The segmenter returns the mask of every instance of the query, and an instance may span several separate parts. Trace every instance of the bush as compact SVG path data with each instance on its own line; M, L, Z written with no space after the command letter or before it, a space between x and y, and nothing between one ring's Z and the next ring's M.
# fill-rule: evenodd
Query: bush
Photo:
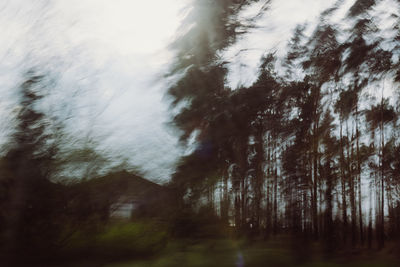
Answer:
M229 236L229 228L215 213L213 209L207 206L203 206L197 211L187 208L178 212L175 217L172 223L172 227L171 231L175 237L182 238L219 238Z
M136 222L132 223L116 223L108 225L96 233L78 232L71 238L64 250L67 253L76 257L86 257L90 255L94 256L96 258L102 257L107 258L119 258L123 257L128 258L134 258L152 255L164 248L167 242L167 233L162 226L152 223Z
M96 238L96 248L106 255L109 254L110 256L115 255L121 256L122 255L146 255L155 253L164 247L166 243L167 235L159 226L149 223L148 224L142 223L127 223L123 224L118 224L110 226Z

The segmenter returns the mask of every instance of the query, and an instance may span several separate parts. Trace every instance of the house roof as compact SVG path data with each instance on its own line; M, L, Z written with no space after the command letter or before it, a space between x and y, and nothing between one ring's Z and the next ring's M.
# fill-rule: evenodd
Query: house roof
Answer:
M122 197L125 198L136 199L147 198L153 195L164 195L169 193L169 189L164 186L157 184L139 176L135 174L130 173L126 171L120 171L114 173L108 174L104 176L92 179L85 182L92 192L99 194L103 196L109 194L114 196L115 201Z

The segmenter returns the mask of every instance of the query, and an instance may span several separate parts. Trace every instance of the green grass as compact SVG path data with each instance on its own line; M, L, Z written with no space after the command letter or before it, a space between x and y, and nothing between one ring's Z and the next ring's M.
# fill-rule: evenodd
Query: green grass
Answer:
M109 260L141 258L156 254L163 250L167 243L168 236L166 231L163 226L148 222L116 222L103 227L95 231L78 231L69 239L67 244L62 249L59 253L63 259L76 260L84 259L89 262L94 261L105 261Z
M89 257L80 257L73 261L56 266L92 267L90 266L119 267L213 267L243 266L248 267L271 266L275 267L298 266L325 267L353 266L358 267L391 267L400 266L400 262L393 243L391 250L389 244L387 249L380 251L357 250L350 252L339 252L328 260L324 257L321 245L317 243L311 243L305 244L299 241L294 243L289 239L282 237L266 241L250 241L227 238L213 239L183 239L169 240L166 246L166 233L154 225L141 223L131 223L127 224L115 224L108 227L93 239L84 240L84 236L80 236L77 240L84 243L76 243L77 247L84 246L88 242L95 242L96 244ZM241 260L244 265L238 265Z
M244 266L248 267L269 266L299 266L322 267L337 267L341 266L370 267L391 267L400 266L400 262L395 259L392 255L387 255L383 253L365 253L356 257L351 259L344 256L340 256L329 261L323 260L321 255L316 255L308 261L302 264L297 263L292 251L283 244L270 242L264 243L248 244L242 241L227 240L205 240L196 242L182 241L177 241L170 243L166 249L156 257L144 260L129 261L106 264L103 266L110 267L171 267L175 266L182 267L199 267L203 266L212 267L238 266L239 254L243 259Z

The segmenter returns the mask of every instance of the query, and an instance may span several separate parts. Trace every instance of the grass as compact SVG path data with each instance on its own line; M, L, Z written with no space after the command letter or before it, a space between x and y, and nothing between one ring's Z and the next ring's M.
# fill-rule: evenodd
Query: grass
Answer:
M230 266L247 267L272 266L276 267L297 266L326 267L346 266L365 267L390 267L400 266L400 263L395 244L388 244L385 250L377 251L362 249L345 252L339 252L328 259L325 257L320 243L306 243L299 240L295 242L291 239L281 237L272 238L268 241L250 241L242 239L227 238L177 239L167 241L166 233L163 228L153 224L148 224L143 223L115 224L111 225L90 239L80 236L76 238L77 242L73 242L75 249L81 250L89 243L93 244L90 251L81 253L79 257L57 266L92 267L177 267L226 267Z
M279 242L275 242L249 244L243 241L238 241L226 239L224 240L206 240L194 242L188 241L177 241L171 242L165 250L156 257L142 260L119 262L101 265L107 267L173 267L199 267L204 266L211 267L240 266L252 267L265 266L272 266L276 267L293 266L330 267L348 266L363 267L391 267L400 266L400 262L393 255L389 255L385 252L375 253L368 253L366 252L351 258L343 255L339 255L333 259L328 261L323 259L322 255L315 255L308 261L303 263L299 263L288 246Z

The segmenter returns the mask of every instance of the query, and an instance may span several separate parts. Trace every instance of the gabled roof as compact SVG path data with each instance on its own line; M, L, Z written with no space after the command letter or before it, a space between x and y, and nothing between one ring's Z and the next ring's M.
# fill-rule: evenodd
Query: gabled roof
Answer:
M84 181L85 185L89 187L92 192L104 195L107 194L111 194L115 197L119 196L122 197L131 197L138 198L147 197L150 195L165 194L169 192L169 189L163 186L157 184L141 177L137 175L130 173L126 171L120 171L114 173L108 174L104 176L92 179L85 182Z

